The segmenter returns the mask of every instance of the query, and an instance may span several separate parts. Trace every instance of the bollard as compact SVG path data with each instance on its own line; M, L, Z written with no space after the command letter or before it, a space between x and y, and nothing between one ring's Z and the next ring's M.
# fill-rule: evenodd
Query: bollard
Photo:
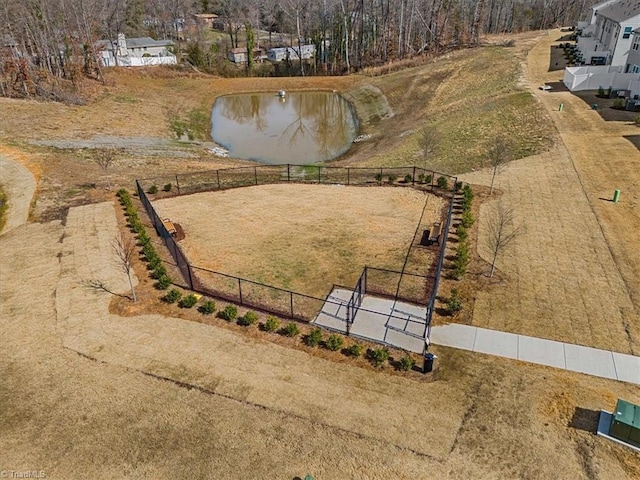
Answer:
M559 109L557 110L562 111L563 111L563 103L560 103L559 105Z
M614 192L613 201L614 203L618 203L620 195L620 190L616 189Z

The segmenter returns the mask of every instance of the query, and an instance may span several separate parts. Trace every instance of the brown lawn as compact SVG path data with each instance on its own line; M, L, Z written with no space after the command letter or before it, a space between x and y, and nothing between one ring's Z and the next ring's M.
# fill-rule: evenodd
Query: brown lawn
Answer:
M410 188L376 187L354 187L315 185L268 185L196 194L155 201L154 205L162 217L168 217L182 226L186 236L180 244L193 265L322 298L328 294L333 284L354 286L365 265L401 271L424 208L423 224L439 219L444 202L441 198ZM422 275L426 275L429 265L424 263Z

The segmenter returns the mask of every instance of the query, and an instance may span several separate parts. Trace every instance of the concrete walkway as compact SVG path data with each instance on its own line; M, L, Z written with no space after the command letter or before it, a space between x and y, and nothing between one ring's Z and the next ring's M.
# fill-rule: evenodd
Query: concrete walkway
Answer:
M450 325L431 327L431 340L433 344L514 359L528 362L631 383L640 384L640 357L604 350L499 331L458 324L448 324Z

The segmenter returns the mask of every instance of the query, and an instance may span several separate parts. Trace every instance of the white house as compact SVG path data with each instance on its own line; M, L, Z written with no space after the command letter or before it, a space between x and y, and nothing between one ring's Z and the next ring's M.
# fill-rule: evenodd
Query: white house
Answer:
M640 27L632 32L632 41L631 48L627 57L627 62L625 68L625 73L640 73Z
M149 37L132 38L126 39L124 34L118 34L117 40L113 42L109 40L101 40L97 42L101 63L105 66L143 66L165 64L177 64L177 60L175 55L169 50L175 44L169 40L155 40Z
M267 59L274 62L279 62L288 59L292 60L307 59L313 58L315 54L315 44L300 45L300 56L298 52L298 47L285 47L273 48L267 51Z
M615 0L608 3L604 2L591 8L595 22L583 30L577 41L578 48L586 63L594 65L601 65L624 66L631 46L631 38L633 30L640 27L640 0Z

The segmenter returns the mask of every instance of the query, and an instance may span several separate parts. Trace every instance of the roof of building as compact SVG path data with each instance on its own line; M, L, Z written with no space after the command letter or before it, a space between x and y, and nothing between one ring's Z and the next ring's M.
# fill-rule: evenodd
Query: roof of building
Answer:
M627 20L629 20L637 16L640 17L640 2L637 0L620 0L599 10L598 11L598 15L612 20L617 23L621 23Z
M618 399L614 416L615 421L629 425L635 428L640 429L640 406L631 403L621 399Z
M155 40L150 37L140 37L136 38L126 38L126 48L161 47L173 46L174 42L170 40ZM105 40L100 40L96 42L96 46L103 49L108 50L113 50L114 44L117 45L117 41Z

